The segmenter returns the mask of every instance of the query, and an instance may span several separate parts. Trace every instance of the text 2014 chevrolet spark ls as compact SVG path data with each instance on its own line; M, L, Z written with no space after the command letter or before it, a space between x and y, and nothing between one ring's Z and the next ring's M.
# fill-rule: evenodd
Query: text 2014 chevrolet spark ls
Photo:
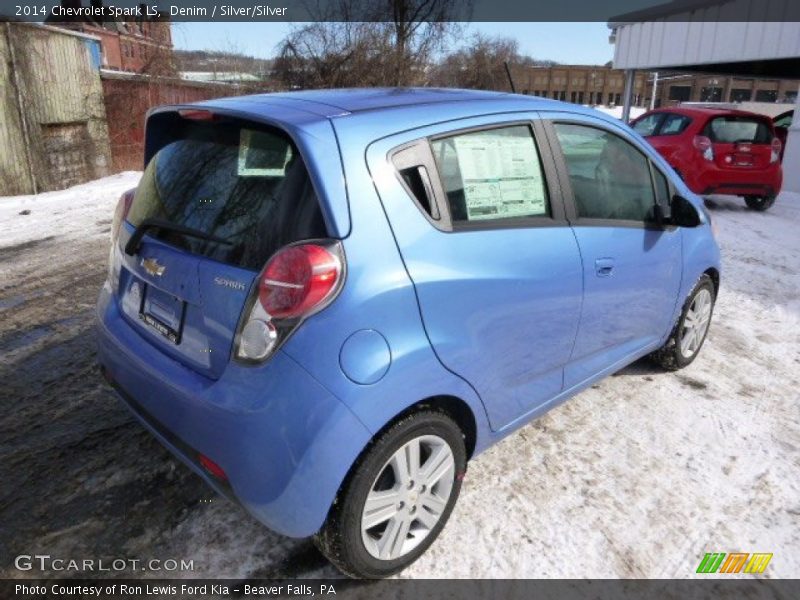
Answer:
M371 89L262 95L159 108L147 118L145 171L138 188L120 198L115 219L109 273L98 302L99 360L105 375L143 425L218 491L238 502L265 525L287 536L314 536L321 550L346 574L377 577L395 573L420 556L441 531L456 501L468 460L504 436L603 377L649 353L670 370L694 361L706 336L719 283L720 257L705 209L658 154L624 124L574 105L508 94L436 89L382 90Z

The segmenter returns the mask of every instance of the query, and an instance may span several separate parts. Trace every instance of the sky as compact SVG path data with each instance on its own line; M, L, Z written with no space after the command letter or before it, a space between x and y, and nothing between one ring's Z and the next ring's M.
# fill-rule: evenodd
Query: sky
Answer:
M604 64L613 58L613 46L608 42L609 30L604 22L581 23L577 22L564 23L514 22L510 23L473 23L468 26L466 36L478 31L493 36L511 37L518 41L521 53L537 59L554 61L566 64ZM278 44L292 27L292 23L241 23L175 22L173 26L173 41L177 49L232 51L263 58L272 57Z

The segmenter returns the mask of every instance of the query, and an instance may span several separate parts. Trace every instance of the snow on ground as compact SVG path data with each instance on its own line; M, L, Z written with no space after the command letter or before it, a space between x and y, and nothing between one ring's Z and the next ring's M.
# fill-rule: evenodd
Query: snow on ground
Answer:
M623 107L621 106L610 107L598 105L593 107L594 109L617 118L621 120ZM631 107L631 114L630 112L631 119L634 119L645 113L647 109L639 107Z
M707 202L717 227L724 260L721 291L708 340L698 359L687 370L667 374L643 360L592 387L486 452L470 465L460 500L439 541L401 577L691 577L705 552L773 552L765 577L800 577L800 402L800 235L800 196L784 193L768 213L748 212L739 198L715 197ZM10 567L16 554L37 552L66 557L194 558L195 571L184 575L228 577L336 576L309 541L284 538L263 528L240 509L213 497L198 478L181 466L130 418L93 368L92 307L105 273L109 225L118 195L136 183L138 173L125 173L66 190L33 197L0 198L0 466L0 520L7 532L0 538L0 577L21 575Z

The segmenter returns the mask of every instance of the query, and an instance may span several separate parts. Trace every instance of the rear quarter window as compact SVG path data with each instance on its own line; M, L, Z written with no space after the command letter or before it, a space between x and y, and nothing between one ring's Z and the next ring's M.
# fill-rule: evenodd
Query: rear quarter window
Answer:
M136 192L128 218L131 225L138 226L147 218L158 218L220 238L224 243L187 236L167 230L151 230L149 234L192 253L237 266L259 270L274 251L287 244L305 239L325 237L326 231L320 207L305 164L296 147L288 136L280 130L237 122L224 124L202 123L187 125L178 138L168 142L150 159Z

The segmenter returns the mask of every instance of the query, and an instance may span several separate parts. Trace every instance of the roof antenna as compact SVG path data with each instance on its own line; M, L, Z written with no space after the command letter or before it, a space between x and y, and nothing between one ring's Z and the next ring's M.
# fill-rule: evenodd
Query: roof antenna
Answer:
M508 78L512 93L516 93L516 90L511 72L509 66L508 61L504 61L504 65L506 73Z

